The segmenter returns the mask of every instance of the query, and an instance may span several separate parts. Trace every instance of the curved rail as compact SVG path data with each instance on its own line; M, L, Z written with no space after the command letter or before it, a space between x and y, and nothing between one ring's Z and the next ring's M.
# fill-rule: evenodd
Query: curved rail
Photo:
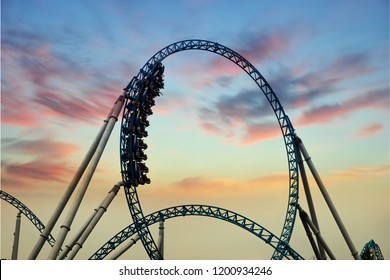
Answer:
M27 217L27 219L31 221L38 230L42 233L45 227L44 225L39 219L30 209L17 199L11 195L1 190L0 191L0 198L9 203L20 211L23 215ZM52 235L48 235L47 242L53 247L55 240Z
M160 210L146 216L144 222L142 223L142 227L147 227L158 222L162 219L164 220L178 217L191 216L202 216L214 218L229 222L244 229L253 234L275 249L276 250L282 250L278 248L278 244L282 242L279 238L256 222L232 211L217 207L205 205L181 205ZM92 260L99 260L103 259L116 248L126 240L132 236L132 235L137 233L137 226L133 223L125 228L113 237L97 250L89 259ZM283 246L287 252L282 255L287 259L303 260L303 258L294 250L288 245Z
M136 125L140 110L131 106L134 100L142 103L142 96L144 92L144 88L143 81L147 80L152 77L155 72L156 67L167 57L178 52L188 50L201 50L215 53L228 59L234 63L242 69L253 79L269 102L274 112L280 127L283 137L286 149L289 173L289 192L286 215L279 242L273 254L272 259L282 259L286 253L287 249L292 233L297 213L299 176L298 175L298 164L296 156L296 150L294 139L294 129L279 100L269 84L255 67L242 56L236 52L218 43L204 40L185 40L171 44L157 52L154 56L149 59L137 75L129 83L125 88L127 95L125 107L123 113L120 144L122 181L124 181L124 188L130 212L147 253L151 259L162 259L156 244L148 228L142 225L145 219L139 200L136 185L131 184L136 177L129 163L137 160L133 157L123 157L124 154L129 152L134 154L134 142L140 141L140 137L134 134L130 138L128 131L125 134L125 130Z

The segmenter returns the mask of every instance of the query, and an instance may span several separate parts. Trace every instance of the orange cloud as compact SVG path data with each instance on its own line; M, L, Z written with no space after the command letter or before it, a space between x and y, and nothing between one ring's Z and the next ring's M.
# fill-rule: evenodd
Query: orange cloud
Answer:
M42 158L46 157L51 158L63 158L69 156L75 152L80 148L76 145L71 143L62 142L49 139L50 138L34 139L29 140L27 139L5 138L2 141L3 149L3 153L10 153L24 155L28 155L37 158Z
M248 125L245 136L243 138L241 144L245 146L246 145L250 145L259 142L267 140L278 137L281 137L281 133L279 127L275 124L254 124L252 125Z
M27 140L29 139L4 138L2 141L3 157L8 159L2 161L2 185L9 187L32 186L38 182L67 182L76 171L69 160L69 156L75 153L79 148L77 145L69 143L52 140L47 138Z
M355 133L356 136L361 137L367 137L372 136L380 132L384 128L382 124L377 123L373 123L375 124L372 124L362 128Z
M266 191L271 191L276 189L287 188L288 186L288 174L274 174L272 175L259 177L251 179L244 180L228 178L208 178L204 176L195 176L187 177L162 187L157 188L155 190L158 195L162 194L191 196L202 195L212 195L233 196L239 194L247 195L250 194L257 194Z
M383 165L363 166L354 166L349 169L345 170L336 171L334 175L332 176L338 179L348 179L348 180L352 179L361 180L361 178L372 178L385 177L385 176L389 178L390 176L390 165L388 164L381 164Z

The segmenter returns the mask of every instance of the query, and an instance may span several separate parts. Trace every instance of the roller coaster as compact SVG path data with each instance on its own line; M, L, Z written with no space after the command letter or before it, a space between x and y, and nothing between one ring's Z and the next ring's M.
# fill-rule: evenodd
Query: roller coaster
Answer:
M384 259L379 247L373 240L367 243L359 255L327 191L302 140L298 137L292 124L277 96L267 81L251 63L238 53L218 43L205 40L184 40L169 45L159 51L147 61L138 74L132 78L116 101L95 138L47 224L43 224L31 210L10 194L0 190L1 198L19 210L15 232L12 258L16 258L17 254L20 225L20 214L26 216L41 233L28 258L32 260L37 258L46 241L52 248L47 259L73 259L76 255L119 191L122 186L133 222L115 235L98 249L89 259L94 260L109 259L116 259L140 240L149 258L153 260L164 260L164 221L175 217L196 216L213 218L228 222L253 234L274 250L271 259L276 260L284 259L295 260L303 260L302 256L289 246L297 215L300 217L316 259L337 259L325 241L321 233L305 169L306 163L354 259ZM147 156L145 152L147 145L144 140L149 135L146 129L150 124L148 117L153 113L152 109L164 86L164 73L165 67L162 63L164 59L173 54L189 50L199 50L214 53L231 61L249 75L258 87L260 93L266 98L274 113L280 128L284 142L287 158L289 179L287 209L280 235L276 235L251 219L229 210L215 206L194 204L173 206L145 215L138 196L137 189L152 182L148 177ZM120 134L120 157L122 180L114 185L107 195L70 242L64 247L65 240L98 164L115 124L118 120L123 107ZM78 186L73 202L56 238L50 234L75 190ZM309 212L307 214L299 203L299 184L301 180ZM159 223L159 235L157 243L148 228L154 223Z

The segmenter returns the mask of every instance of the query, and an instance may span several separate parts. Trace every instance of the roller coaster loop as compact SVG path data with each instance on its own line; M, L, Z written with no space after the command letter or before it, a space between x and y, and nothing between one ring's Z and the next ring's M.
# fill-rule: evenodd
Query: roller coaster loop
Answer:
M286 215L280 238L272 257L272 259L282 259L287 253L287 248L292 234L297 212L298 196L298 164L296 156L297 150L295 143L294 129L278 98L269 84L255 67L242 56L236 52L218 43L204 40L183 40L169 45L157 52L154 56L149 59L137 75L129 83L125 88L126 96L125 108L123 112L120 140L121 170L125 193L131 215L136 226L137 231L141 237L141 240L150 259L163 259L152 236L149 231L148 227L143 225L145 219L138 196L136 185L134 181L139 179L138 174L134 174L133 165L138 160L125 155L130 155L135 153L145 134L133 133L129 132L129 128L139 127L141 108L147 107L147 103L144 98L145 94L145 81L153 80L155 74L164 59L169 56L175 53L188 50L199 50L211 52L217 54L226 58L234 63L246 72L254 81L267 99L274 112L280 127L283 137L286 149L289 174L289 191Z

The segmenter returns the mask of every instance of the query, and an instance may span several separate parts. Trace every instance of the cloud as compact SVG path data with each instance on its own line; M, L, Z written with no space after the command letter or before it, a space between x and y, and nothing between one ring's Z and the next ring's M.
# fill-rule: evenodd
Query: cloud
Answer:
M273 174L244 180L228 178L210 178L201 175L188 177L182 179L160 188L155 192L159 193L185 195L216 195L233 196L237 194L253 194L262 193L265 191L272 191L276 189L282 189L288 186L288 174Z
M308 89L318 88L322 88L324 87L328 89L330 87L335 86L342 82L347 81L361 77L367 74L371 73L376 70L371 64L371 57L368 53L360 52L358 53L351 53L335 57L333 61L329 64L322 67L322 68L315 71L309 72L300 77L297 77L293 82L299 85Z
M336 119L345 117L349 113L359 110L368 109L372 109L374 110L379 109L388 110L389 106L388 91L385 89L383 89L354 97L342 103L335 104L329 105L325 105L318 107L312 108L304 112L302 116L298 118L297 123L301 125L307 125L324 123L328 123Z
M201 129L208 134L224 136L235 142L244 145L248 145L263 140L272 138L277 136L277 126L276 122L272 123L268 121L263 122L267 115L271 113L271 109L266 100L258 90L243 90L235 95L223 95L209 107L203 107L198 110L198 115Z
M294 38L290 32L286 32L283 30L275 30L277 31L264 32L264 31L252 33L245 31L236 36L235 42L239 42L232 49L245 58L252 64L261 64L279 57L279 56L287 53L292 47ZM204 89L214 86L215 84L224 87L229 86L233 78L237 77L243 74L243 70L232 62L218 55L214 55L205 62L205 66L201 69L199 65L196 63L191 62L184 65L177 71L177 75L183 76L196 75L197 79L191 82L190 86L199 89Z
M46 138L37 139L29 140L25 139L9 138L2 138L2 148L3 152L8 153L32 156L32 157L37 158L43 158L48 157L48 159L53 158L58 158L56 159L67 157L71 155L76 152L80 148L76 145L71 143L56 141Z
M16 180L27 179L32 179L38 181L45 181L66 182L73 174L74 170L59 162L55 163L46 161L42 159L40 160L36 160L25 163L12 163L4 162L2 163L3 175L8 182L12 182L13 176Z
M65 95L59 94L54 93L49 91L40 91L42 92L37 92L35 97L33 98L33 102L42 105L44 108L44 114L48 116L54 116L58 118L62 118L71 119L74 121L79 121L92 122L98 119L99 116L102 117L100 112L102 108L98 108L94 102L89 100L85 98L71 97Z
M370 55L363 53L352 53L335 58L332 62L318 70L307 74L301 68L299 71L280 66L279 70L273 78L270 83L279 99L286 110L299 110L297 119L293 123L300 126L329 123L337 119L346 118L349 113L361 110L385 110L389 108L388 89L384 88L361 93L342 102L332 104L331 101L321 101L322 105L317 105L320 98L333 95L334 98L328 100L344 99L350 91L342 93L343 83L369 74L377 70L370 66ZM254 90L242 90L233 95L224 95L208 105L199 108L198 112L200 128L206 133L225 138L241 145L249 145L279 136L276 121L274 125L269 121L268 117L273 115L270 106L259 89ZM342 98L334 95L341 94Z
M250 34L251 33L246 33L245 36L241 35L243 39L245 47L238 52L243 55L248 61L255 63L263 63L267 60L273 59L287 52L292 46L292 32L287 32L283 30L278 30L268 33L262 32Z
M349 179L347 180L353 179L360 180L363 178L376 178L383 177L388 179L389 178L390 166L389 164L382 164L380 165L374 165L370 166L368 165L364 165L354 166L348 169L336 171L332 176L336 179L345 179L343 180Z
M110 73L90 65L84 67L67 54L59 53L54 50L54 46L49 43L48 39L39 36L32 32L6 30L2 37L2 61L2 123L27 127L34 127L43 126L42 116L51 117L79 122L92 123L106 117L111 107L121 93L123 84L119 83ZM128 65L117 64L119 73L124 68L129 69Z
M2 161L2 184L11 187L30 186L30 180L45 182L67 182L74 172L74 168L69 161L69 157L75 153L79 148L77 145L59 141L52 140L48 138L34 139L3 138L2 141L2 148L3 158L9 158Z
M5 89L2 89L1 102L1 121L3 125L13 125L23 127L36 127L40 126L41 122L40 116L35 114L35 111L29 103L28 101L21 98L23 93L19 95L15 95Z
M358 110L384 108L389 105L385 96L388 89L379 89L375 92L365 92L355 97L350 98L345 102L333 104L323 98L333 96L339 100L347 97L355 88L345 91L346 83L370 75L381 69L372 66L373 54L366 52L353 52L336 56L327 63L315 68L311 65L299 66L295 68L288 68L279 63L277 69L268 80L285 109L287 113L294 111L298 114L297 121L292 122L301 125L309 125L330 122L335 119L346 117L348 113ZM233 95L225 95L212 102L198 109L199 125L204 132L213 135L222 137L241 145L249 145L279 136L269 119L273 114L267 101L259 89L250 90L242 89ZM293 49L295 42L290 33L282 31L275 31L267 33L247 34L247 39L243 40L243 47L237 51L251 62L263 63L282 55L288 51ZM216 84L225 87L230 86L232 79L243 73L242 69L229 62L217 57L209 62L208 68L203 71L204 78L197 84L204 87L210 87ZM343 98L334 95L341 94Z
M374 135L378 133L383 130L384 126L381 124L377 123L373 123L373 124L366 126L358 130L355 134L356 136L361 137L369 137Z
M249 125L247 126L247 130L241 142L242 145L249 145L253 144L278 137L281 136L281 132L278 126L275 124L267 123L269 124L255 124Z

